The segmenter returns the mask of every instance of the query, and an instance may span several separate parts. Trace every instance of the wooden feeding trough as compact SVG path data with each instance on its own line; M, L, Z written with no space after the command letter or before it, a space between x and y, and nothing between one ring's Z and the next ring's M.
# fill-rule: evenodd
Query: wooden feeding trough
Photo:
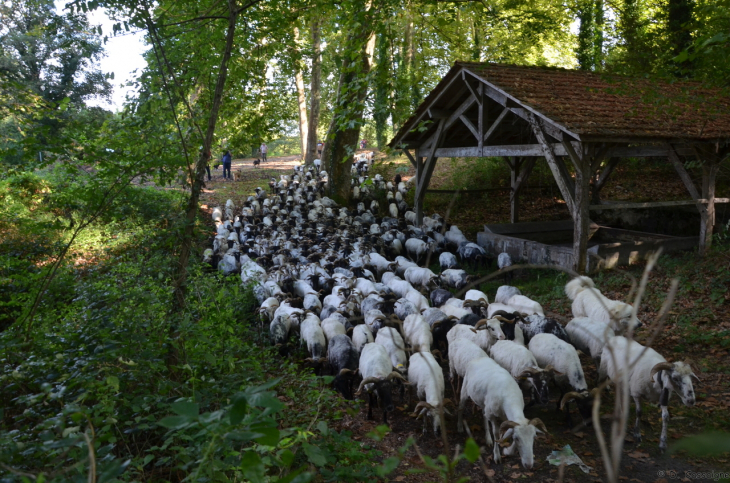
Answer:
M715 197L715 182L720 165L730 153L730 98L724 92L689 81L665 82L562 69L478 63L457 62L400 129L389 144L392 148L402 150L416 169L415 211L418 225L422 223L424 202L436 161L441 157L499 157L510 167L510 222L517 224L519 216L519 194L528 187L528 179L536 162L544 160L549 167L572 218L570 227L562 230L560 243L542 242L526 238L534 227L514 227L509 234L485 231L481 236L484 245L505 244L504 238L510 238L507 251L515 250L515 258L531 260L552 260L581 272L597 266L590 253L606 254L608 266L640 259L660 245L666 248L698 246L701 255L709 249L716 220L714 204L724 201ZM601 201L599 193L622 158L665 158L674 167L690 195L689 201L650 200L644 203L609 204ZM641 209L684 205L696 205L700 220L699 237L679 238L600 227L593 229L589 217L591 211L618 209ZM686 167L687 161L701 168L701 180L694 180ZM547 238L558 235L543 233Z
M485 249L489 255L496 257L500 253L507 252L515 263L522 263L556 265L571 270L575 265L572 240L574 228L572 220L484 225L484 231L477 234L477 243ZM673 251L694 249L698 243L698 236L679 237L601 226L591 222L589 227L586 271L590 272L620 265L630 265L645 259L661 247L665 253Z

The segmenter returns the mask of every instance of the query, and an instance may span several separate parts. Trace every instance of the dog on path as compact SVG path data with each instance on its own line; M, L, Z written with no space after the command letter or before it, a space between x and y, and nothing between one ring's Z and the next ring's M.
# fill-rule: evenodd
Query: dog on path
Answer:
M253 162L253 166L256 167L260 166L261 162L261 160L259 159L255 159Z

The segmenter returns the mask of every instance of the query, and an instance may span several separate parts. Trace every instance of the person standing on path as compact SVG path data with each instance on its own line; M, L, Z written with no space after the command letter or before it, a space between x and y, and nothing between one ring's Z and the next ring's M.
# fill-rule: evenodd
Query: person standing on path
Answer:
M205 167L208 179L208 181L211 181L211 173L210 166L211 154L209 150L205 155L206 161Z
M231 180L231 164L232 158L229 150L228 152L228 149L222 157L223 171L223 176L224 180L226 177ZM227 172L227 177L226 175Z
M321 159L323 147L323 143L320 139L319 142L317 144L317 149L318 155Z
M263 162L267 162L267 145L264 143L262 143L260 148L262 159Z

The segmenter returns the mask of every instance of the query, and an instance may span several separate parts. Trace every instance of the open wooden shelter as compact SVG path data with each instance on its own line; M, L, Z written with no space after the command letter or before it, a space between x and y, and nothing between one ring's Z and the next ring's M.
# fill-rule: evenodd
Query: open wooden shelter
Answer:
M511 223L517 223L519 210L518 196L538 159L543 157L550 168L573 219L573 263L576 270L583 273L586 269L590 210L599 209L664 206L684 204L695 204L701 216L699 247L702 254L709 246L715 221L715 203L729 201L715 198L715 182L720 163L728 155L730 139L730 97L696 82L663 83L642 78L612 77L589 72L562 69L478 63L456 62L449 71L397 133L389 145L404 152L416 169L415 209L418 223L422 223L424 197L438 157L503 157L511 168ZM613 205L600 203L600 191L622 157L665 157L672 163L690 194L691 200ZM685 168L685 160L698 160L702 167L702 186L696 186Z

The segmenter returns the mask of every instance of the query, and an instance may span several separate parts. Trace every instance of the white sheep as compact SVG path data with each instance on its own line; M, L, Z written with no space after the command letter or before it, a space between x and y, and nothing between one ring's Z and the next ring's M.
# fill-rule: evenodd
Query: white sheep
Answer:
M426 414L430 414L433 420L433 426L434 434L436 434L440 425L440 416L439 411L443 409L445 384L442 370L432 354L428 352L419 352L412 355L409 362L408 377L408 381L416 387L417 397L421 400L414 409L414 414L421 410L417 417L423 416L424 420L423 432L426 433Z
M463 378L469 363L473 360L484 357L488 357L486 352L482 348L469 338L462 337L454 340L449 343L448 360L449 358L449 375L454 393L459 395L459 378ZM453 386L456 379L456 387Z
M699 379L693 372L689 364L682 362L670 363L652 348L648 348L633 340L629 340L622 336L618 336L609 340L604 349L599 372L599 380L603 381L607 377L617 384L624 375L628 372L628 387L636 407L636 418L633 437L638 444L641 440L640 418L642 398L660 405L662 414L662 427L659 446L663 452L667 446L667 429L669 417L668 406L670 396L674 391L686 406L691 407L695 405L695 393L693 389L692 377Z
M416 309L420 312L430 308L429 301L425 296L415 289L411 289L406 293L404 298L412 303Z
M397 256L395 260L397 264L396 273L399 277L403 276L406 269L412 267L418 267L418 265L412 262L408 259L402 256Z
M533 354L525 346L510 340L499 340L488 349L490 357L513 376L521 386L526 385L531 394L532 401L546 404L549 400L549 390L548 385L554 374L554 370L550 366L544 369L540 368Z
M425 260L425 258L430 252L432 248L431 244L425 242L417 238L409 238L405 243L405 247L407 255L413 262L418 263L422 260Z
M441 270L443 271L448 269L457 268L458 264L455 255L449 252L444 252L439 255L439 262Z
M585 422L591 419L592 400L577 351L573 346L552 334L542 333L534 336L529 342L528 348L532 352L540 367L553 366L558 373L554 380L561 392L560 408L566 408L566 417L570 425L571 421L568 404L575 399L580 413Z
M359 354L361 352L364 345L370 343L374 342L373 334L369 327L365 324L361 324L354 327L352 335L352 340Z
M534 463L533 448L535 436L539 433L548 433L543 423L539 418L528 420L524 415L524 402L522 392L512 375L487 356L472 361L467 368L461 393L458 413L457 430L463 432L463 408L470 397L483 411L487 445L493 445L493 457L496 464L501 462L500 447L498 443L512 437L512 444L503 451L506 457L518 451L524 468L531 469ZM497 425L500 421L499 430Z
M577 349L590 356L594 361L597 368L600 366L602 352L608 340L615 336L614 330L609 326L600 321L596 321L587 317L579 317L571 320L565 327L565 329L570 338L571 342Z
M330 317L326 319L321 321L321 327L322 329L328 344L331 339L335 336L340 334L346 335L346 329L344 324L338 319L333 317Z
M414 352L430 352L433 339L430 326L420 314L411 314L403 322L404 335L406 340Z
M321 327L319 319L313 314L308 314L301 323L300 328L300 336L302 341L306 343L308 352L310 356L309 360L318 366L326 359L327 343L324 333Z
M409 282L414 287L421 287L425 289L434 288L437 284L438 276L428 268L416 267L411 267L405 270L404 275L405 280Z
M517 295L521 295L521 291L516 287L508 285L503 285L498 288L494 301L498 303L507 304L507 302L512 296Z
M461 289L467 286L474 278L474 277L467 274L464 270L456 269L447 269L442 272L440 276L441 283L449 287L457 289Z
M523 315L534 315L532 314L545 315L542 306L537 302L523 295L515 294L507 301L506 305L510 306Z
M384 347L389 355L392 365L392 367L400 373L405 373L406 369L407 357L405 351L405 344L401 336L396 329L389 327L385 327L379 330L375 338L375 343Z
M413 290L413 286L408 282L399 278L394 277L385 282L384 282L389 289L400 298L404 297L408 291Z
M565 293L572 302L573 317L587 317L611 326L616 334L624 336L631 328L636 329L642 325L636 317L633 306L623 302L609 299L596 289L593 281L589 277L581 276L573 279L566 284Z
M494 319L490 319L485 321L481 321L483 326L486 321L486 330L478 330L477 326L473 327L463 324L457 324L452 327L447 334L447 338L450 348L452 342L460 338L466 338L474 342L485 351L489 349L494 342L505 339L505 337L498 320Z
M385 315L381 311L377 309L373 309L365 313L364 318L365 324L373 335L377 334L378 332L385 323L386 319Z
M383 418L384 424L388 424L387 419L387 413L393 411L391 380L395 378L405 381L402 375L394 371L388 354L386 350L383 346L376 343L369 343L364 346L360 355L359 364L358 368L363 378L357 391L356 396L360 395L363 389L367 391L369 396L368 411L368 419L372 419L372 411L375 401L375 395L380 400L383 411Z

